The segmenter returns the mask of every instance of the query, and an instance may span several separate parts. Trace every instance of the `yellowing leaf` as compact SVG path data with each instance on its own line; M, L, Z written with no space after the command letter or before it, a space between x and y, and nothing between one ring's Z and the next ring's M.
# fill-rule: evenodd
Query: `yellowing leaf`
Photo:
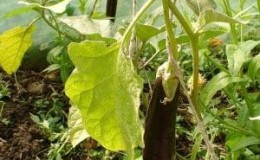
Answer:
M115 44L108 46L103 42L97 41L88 41L80 43L71 43L68 48L68 52L71 59L77 68L71 75L67 81L65 87L65 92L71 100L74 105L78 106L82 114L84 126L89 134L101 144L108 149L115 151L123 150L128 151L137 146L141 146L142 142L141 125L138 116L138 108L140 104L140 94L142 90L142 81L135 71L133 66L131 60L126 58L119 50L119 45Z
M5 71L9 74L16 72L20 65L23 57L26 51L32 44L32 40L31 38L33 30L34 32L34 28L35 27L32 26L28 27L16 27L5 32L1 35L0 36L0 64Z
M82 117L80 112L78 108L79 107L73 106L72 105L69 111L68 120L68 126L70 130L69 136L72 144L74 148L75 147L81 142L87 138L90 137L84 128L82 121Z

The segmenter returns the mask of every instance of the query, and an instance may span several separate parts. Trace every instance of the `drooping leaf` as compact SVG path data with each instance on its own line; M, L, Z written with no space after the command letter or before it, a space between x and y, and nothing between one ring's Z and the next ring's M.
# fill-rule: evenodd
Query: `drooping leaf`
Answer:
M69 137L70 135L70 140L73 146L74 147L84 140L89 137L89 135L84 128L82 120L82 117L79 109L75 106L71 106L70 111L69 109L68 122L68 126L70 130Z
M210 23L214 22L218 22L233 23L243 23L239 21L229 17L223 14L217 12L213 10L206 10L202 12L201 12L198 19L198 23L200 27L198 28L200 28Z
M32 25L29 27L16 27L5 32L1 35L0 36L0 64L5 71L9 74L16 72L16 71L20 65L23 57L27 49L32 45L32 41L31 37L34 30L34 28Z
M139 23L137 23L136 26L136 33L137 37L141 39L144 43L145 42L152 37L162 32L161 31L161 30L157 28L152 26Z
M66 6L70 3L71 0L66 0L62 1L53 5L49 6L43 6L38 3L32 3L25 1L20 1L17 3L27 5L33 7L37 7L41 8L48 9L55 13L62 13L66 10Z
M228 67L231 74L236 76L239 72L244 62L248 59L249 55L249 54L253 48L259 44L260 44L260 41L254 41L251 40L243 42L238 45L231 44L226 46L226 52L228 63Z
M202 106L207 106L211 100L212 98L216 93L230 84L237 82L243 81L244 80L238 77L233 77L224 72L220 72L220 73L212 78L205 86L202 90L201 93L201 101L202 101L204 105Z
M211 9L216 9L216 7L217 7L215 2L213 1L215 0L186 0L186 2L191 9L198 15L203 11Z
M89 134L101 144L108 149L115 151L127 149L142 145L141 128L137 112L138 107L140 103L139 99L142 88L142 80L136 73L132 65L131 60L126 58L122 53L119 53L119 44L114 44L108 47L104 42L96 41L87 41L80 43L73 43L69 45L68 50L69 55L76 67L76 69L71 75L67 81L65 87L66 94L70 97L72 103L78 106L82 114L84 126Z

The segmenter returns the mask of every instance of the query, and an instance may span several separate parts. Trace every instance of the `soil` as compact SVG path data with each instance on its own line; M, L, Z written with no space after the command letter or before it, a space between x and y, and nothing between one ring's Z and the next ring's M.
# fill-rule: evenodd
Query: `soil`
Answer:
M36 157L42 159L46 156L43 152L49 145L49 143L38 127L30 118L29 114L33 110L28 106L12 103L6 104L4 109L2 115L8 122L4 123L0 123L0 136L2 140L0 144L0 160L23 160L36 159Z
M39 125L30 118L30 114L35 114L39 111L39 107L35 106L37 100L44 99L49 99L53 98L53 91L60 95L64 95L63 91L63 85L59 78L57 73L46 74L38 73L31 71L19 71L16 76L18 83L15 82L14 76L7 76L4 72L0 71L0 82L2 88L8 86L8 92L4 95L0 96L0 160L21 160L48 159L47 156L48 150L50 147L51 142L48 140L48 136L44 134ZM63 159L87 159L83 147L82 149L76 148L77 152L72 151L69 157L63 157ZM69 105L68 100L65 96L62 96L61 99L65 105L63 109L67 114ZM83 150L80 152L78 151Z

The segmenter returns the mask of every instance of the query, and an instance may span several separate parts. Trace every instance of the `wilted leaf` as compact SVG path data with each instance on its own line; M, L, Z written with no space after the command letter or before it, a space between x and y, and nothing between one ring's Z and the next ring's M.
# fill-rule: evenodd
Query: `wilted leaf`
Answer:
M0 64L5 71L9 74L16 72L20 65L23 57L27 49L32 45L32 41L31 37L34 30L34 29L33 25L29 27L16 27L5 32L1 35L0 36Z
M68 126L70 130L70 140L73 146L74 147L84 140L89 137L89 136L85 129L84 128L82 120L82 117L79 109L75 106L71 106L70 111L69 109L68 122Z
M201 93L201 101L203 102L204 106L207 106L211 100L212 98L216 93L230 84L237 82L243 81L244 80L238 77L233 77L224 72L222 72L217 75L214 76L206 85L202 90Z
M243 23L239 21L238 21L223 14L217 12L213 10L204 10L206 11L201 12L198 19L198 23L200 27L198 28L200 28L210 23L214 22L218 22L233 23Z
M215 2L213 1L215 0L186 0L186 2L191 9L198 15L203 11L211 9L216 9L216 7L217 7Z
M142 81L133 68L131 60L126 58L123 54L119 53L119 44L114 44L108 47L104 42L92 41L87 41L80 43L71 43L68 48L69 56L76 66L76 70L71 75L67 81L65 88L66 93L70 98L73 104L77 105L79 108L83 117L84 126L89 134L103 146L113 151L124 150L142 145L141 127L137 113L140 102L139 100L142 89Z
M228 67L231 74L236 76L239 72L243 64L249 57L249 55L252 49L259 44L260 44L260 41L255 41L249 40L251 41L246 41L239 44L238 46L233 44L230 44L226 46L226 52L228 63Z

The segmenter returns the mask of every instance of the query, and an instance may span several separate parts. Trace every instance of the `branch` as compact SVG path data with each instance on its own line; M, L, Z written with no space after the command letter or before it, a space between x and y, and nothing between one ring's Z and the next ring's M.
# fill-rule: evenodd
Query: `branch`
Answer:
M175 73L178 78L181 85L191 107L193 113L198 124L198 127L208 148L209 155L210 155L212 160L217 160L217 157L214 151L214 149L212 145L206 132L206 131L198 106L198 100L199 90L198 86L199 64L199 53L198 42L199 38L198 34L195 34L175 5L169 0L163 0L164 8L164 14L166 22L166 27L169 38L169 40L170 44L166 46L169 53L170 62L173 68L175 69L176 73ZM192 99L190 96L188 90L185 85L181 71L176 61L176 57L172 56L177 54L177 42L173 45L175 37L170 27L169 29L168 29L170 22L168 18L169 18L169 13L165 11L165 7L169 7L175 16L179 21L187 34L188 34L192 48L193 54L192 52L193 58L193 82Z
M131 36L131 32L136 23L139 19L145 12L155 0L150 0L143 5L143 6L138 12L126 30L122 38L121 49L124 51L122 52L127 52L128 54L128 50L127 46L129 46L129 39L130 37L128 36ZM127 48L126 50L124 49Z
M171 11L176 17L184 29L186 33L187 33L189 37L193 37L194 36L194 32L193 32L191 27L189 25L185 19L179 11L173 2L169 1L169 7Z

